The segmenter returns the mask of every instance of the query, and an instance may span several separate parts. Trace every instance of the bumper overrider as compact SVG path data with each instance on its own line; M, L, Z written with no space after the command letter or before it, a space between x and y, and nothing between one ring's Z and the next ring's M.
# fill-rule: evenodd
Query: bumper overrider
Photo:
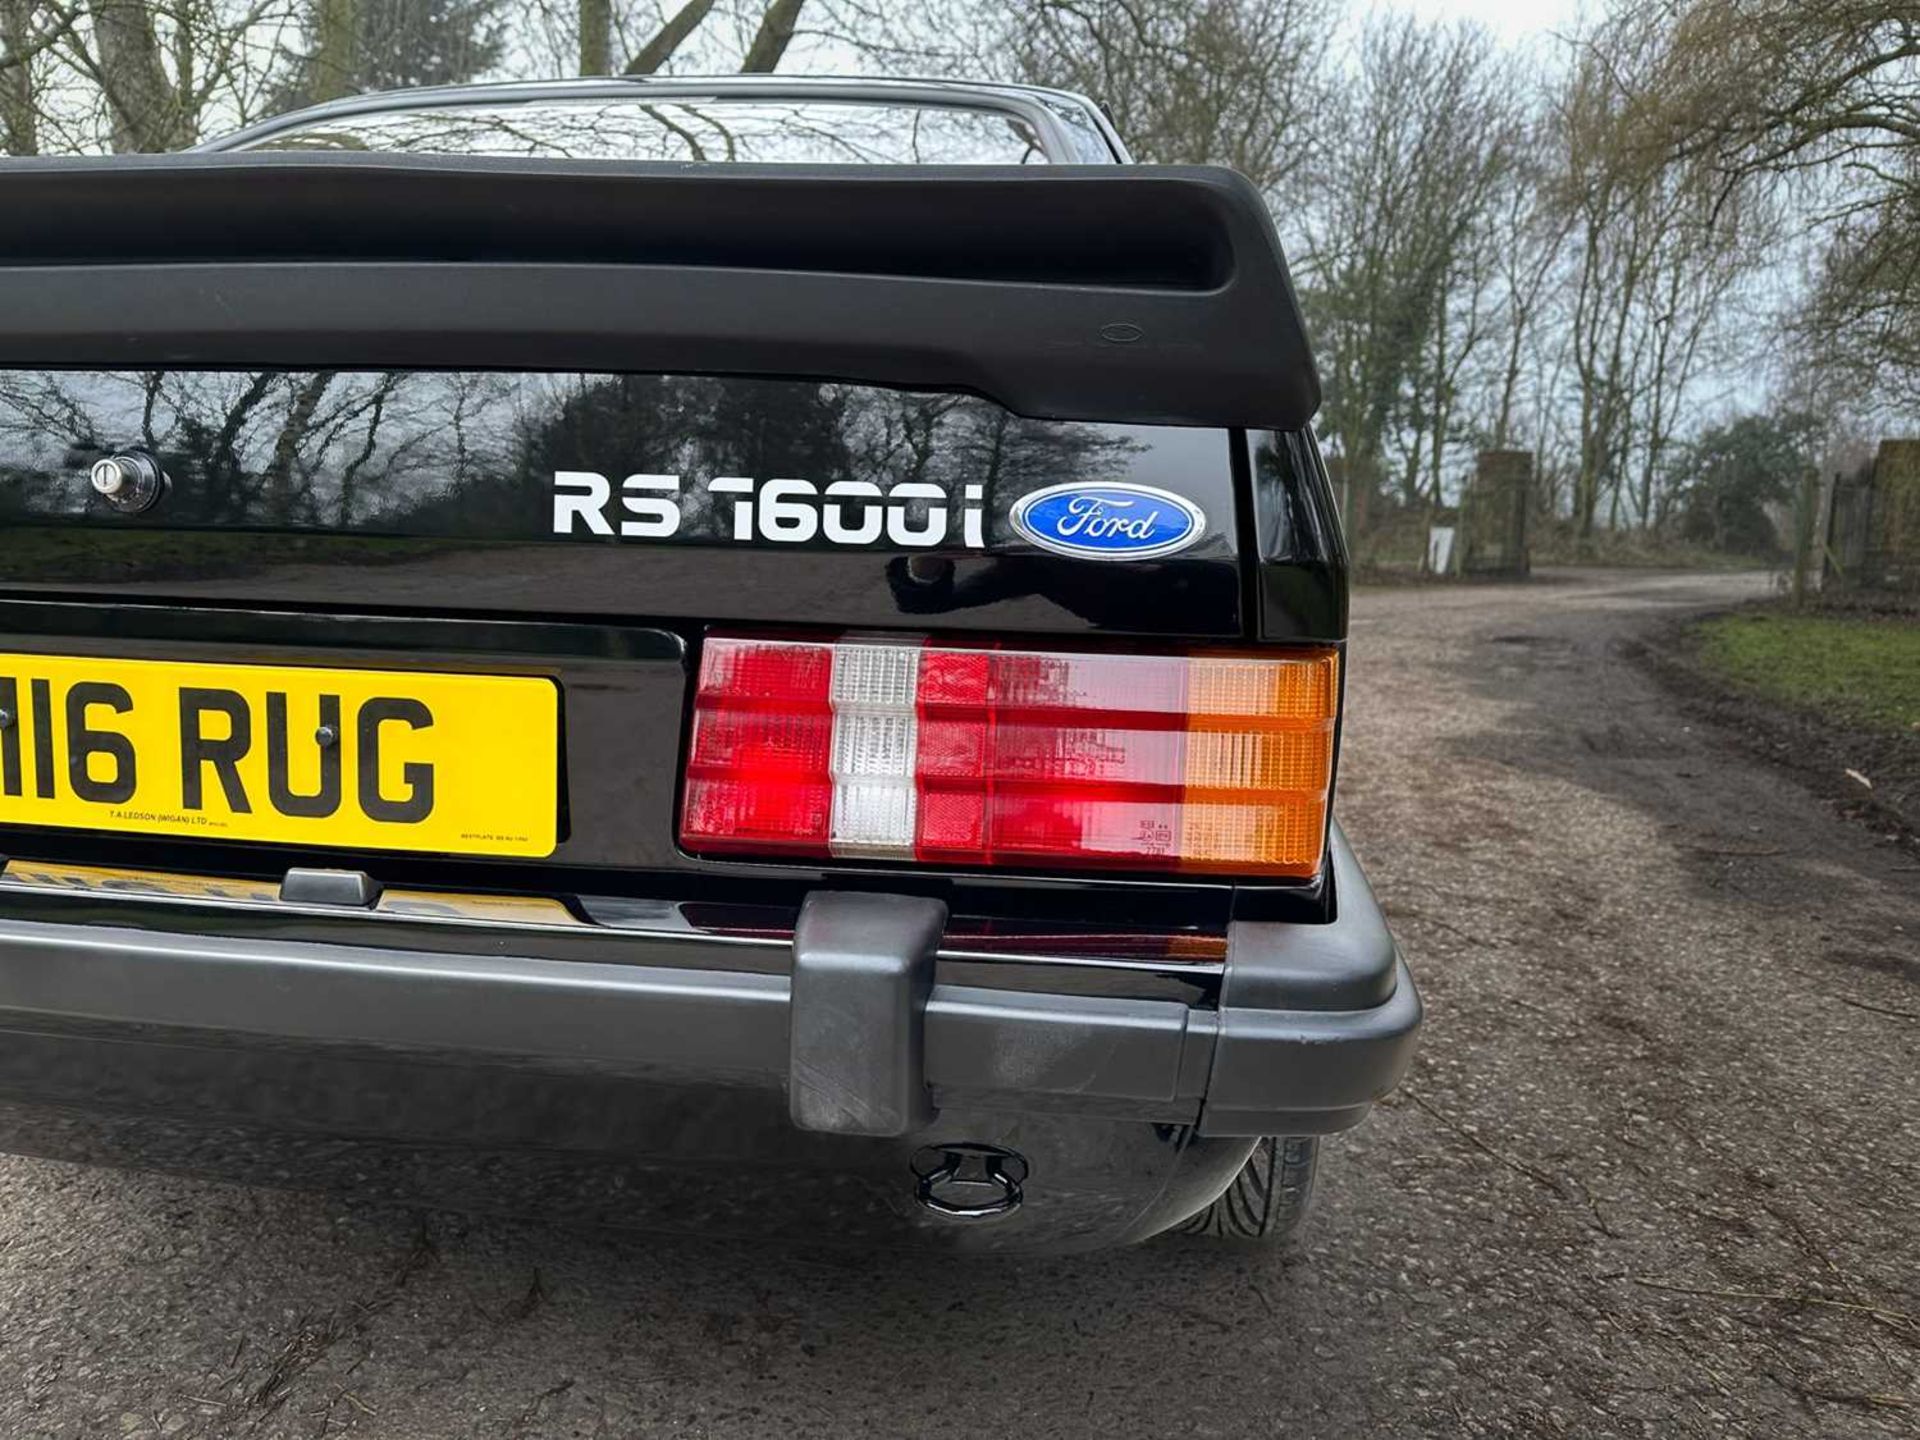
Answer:
M1098 993L1099 985L1045 986L1046 966L1020 964L1021 988L997 988L993 964L952 964L943 903L918 896L814 892L783 943L619 922L569 951L513 924L449 926L399 918L342 931L312 906L265 906L94 891L57 897L0 884L0 1146L30 1153L301 1185L345 1186L383 1198L653 1226L825 1239L921 1239L986 1248L1083 1248L1147 1237L1201 1208L1231 1180L1258 1136L1330 1133L1356 1124L1407 1070L1422 1003L1361 872L1337 827L1329 848L1336 917L1329 923L1235 922L1206 1000Z

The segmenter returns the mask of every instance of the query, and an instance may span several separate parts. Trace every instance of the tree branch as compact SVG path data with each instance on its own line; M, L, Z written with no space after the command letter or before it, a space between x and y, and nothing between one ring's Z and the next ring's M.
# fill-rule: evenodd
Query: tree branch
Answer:
M806 0L771 0L741 66L742 73L770 73L775 70L793 38Z
M687 0L682 6L629 62L624 71L626 75L647 75L657 73L707 17L714 7L715 0Z
M50 6L56 20L52 28L39 34L18 48L10 48L0 56L0 72L28 63L39 54L61 41L72 29L78 17L78 12Z

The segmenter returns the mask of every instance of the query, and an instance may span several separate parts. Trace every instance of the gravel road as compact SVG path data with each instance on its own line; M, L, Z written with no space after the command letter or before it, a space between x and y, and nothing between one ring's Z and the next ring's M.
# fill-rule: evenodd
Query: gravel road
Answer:
M1405 1091L1325 1156L1320 1212L1297 1254L1238 1253L1172 1242L1070 1261L1001 1263L802 1256L379 1211L321 1198L0 1160L0 1436L495 1437L1145 1435L1882 1435L1920 1431L1920 859L1865 831L1679 710L1630 657L1635 636L1672 615L1759 593L1757 577L1565 574L1523 586L1373 591L1358 598L1340 809L1429 998L1425 1047Z

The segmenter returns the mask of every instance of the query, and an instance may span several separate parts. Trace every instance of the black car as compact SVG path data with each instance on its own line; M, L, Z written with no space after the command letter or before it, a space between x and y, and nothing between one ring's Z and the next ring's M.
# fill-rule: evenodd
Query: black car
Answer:
M1002 86L759 77L476 87L366 97L289 115L181 157L14 161L0 180L0 1149L600 1222L800 1238L1063 1250L1133 1241L1176 1227L1240 1236L1284 1235L1305 1210L1319 1136L1355 1125L1406 1069L1421 1003L1331 810L1344 681L1348 565L1311 425L1319 386L1266 205L1247 181L1221 169L1135 166L1096 108L1069 94Z

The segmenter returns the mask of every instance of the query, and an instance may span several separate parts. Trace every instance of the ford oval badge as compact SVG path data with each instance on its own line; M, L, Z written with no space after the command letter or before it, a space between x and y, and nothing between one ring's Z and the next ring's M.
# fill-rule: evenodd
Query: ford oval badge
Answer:
M1055 553L1087 559L1120 561L1164 557L1189 547L1205 534L1206 517L1200 507L1183 497L1161 489L1126 483L1069 483L1048 487L1025 495L1012 507L1011 520L1016 530L1032 543Z

